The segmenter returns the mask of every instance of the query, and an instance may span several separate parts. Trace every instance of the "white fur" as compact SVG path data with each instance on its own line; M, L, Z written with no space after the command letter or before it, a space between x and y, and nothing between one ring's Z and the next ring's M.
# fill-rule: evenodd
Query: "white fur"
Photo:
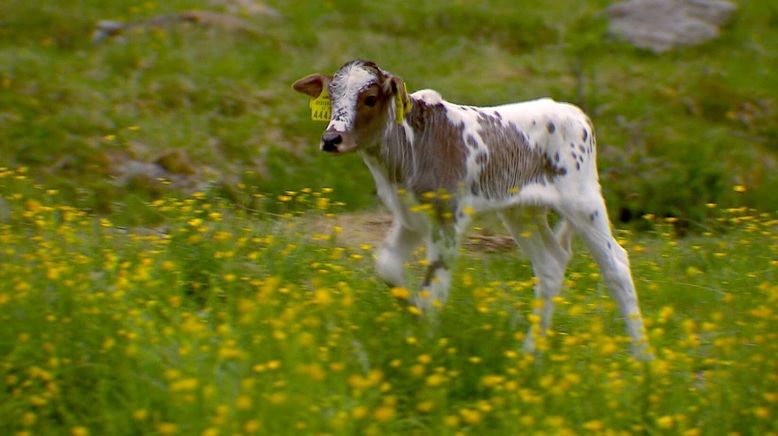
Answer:
M332 108L333 117L328 127L329 130L342 131L350 130L354 125L356 113L356 103L359 93L375 79L372 73L357 64L351 66L348 70L344 71L345 76L345 80L334 81L332 92L333 95Z
M435 105L441 103L443 100L441 95L437 91L429 89L425 89L414 92L415 93L411 94L412 98L422 101L430 105Z

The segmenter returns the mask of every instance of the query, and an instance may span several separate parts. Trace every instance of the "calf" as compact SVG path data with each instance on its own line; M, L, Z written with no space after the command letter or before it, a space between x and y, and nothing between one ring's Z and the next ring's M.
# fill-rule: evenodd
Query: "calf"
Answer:
M380 198L394 216L393 225L375 260L378 275L391 286L406 286L404 265L420 242L426 242L427 270L420 290L411 299L422 312L430 312L447 300L452 268L463 235L474 212L495 211L522 250L529 256L536 278L535 297L542 302L534 310L540 321L540 335L550 327L554 297L558 295L571 254L571 239L574 232L583 239L600 268L603 277L623 316L637 356L650 357L626 251L613 238L598 179L595 138L591 121L578 107L545 99L494 107L473 107L446 102L437 91L424 90L408 95L403 80L367 61L357 60L345 64L333 76L312 74L294 83L294 89L315 99L329 123L321 138L320 149L333 153L357 152L372 173ZM547 216L552 208L561 217L554 230L549 226ZM536 345L532 327L526 337L525 348L532 351Z

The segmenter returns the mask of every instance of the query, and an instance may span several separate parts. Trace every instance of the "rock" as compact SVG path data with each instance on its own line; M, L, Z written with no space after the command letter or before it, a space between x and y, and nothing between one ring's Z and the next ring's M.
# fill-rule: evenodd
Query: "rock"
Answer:
M118 186L132 190L148 192L157 195L166 190L166 184L170 183L171 175L158 165L154 163L149 163L131 159L123 162L116 167L116 176L115 180Z
M139 190L158 194L169 190L192 193L204 189L209 185L200 172L191 162L183 150L173 150L164 154L153 162L141 161L126 153L120 152L106 153L109 172L117 185L125 188Z
M610 17L609 31L625 39L637 47L651 50L657 53L665 52L675 47L695 45L714 39L719 35L719 26L726 23L736 9L736 5L727 1L717 0L629 0L612 5L605 11Z
M174 149L162 155L153 162L172 174L190 175L196 175L198 172L185 151L180 149Z
M228 14L208 11L191 10L176 13L156 16L138 21L126 22L107 20L99 20L91 38L94 43L100 43L107 39L121 35L134 28L150 29L170 26L176 24L193 24L208 27L218 27L226 30L242 32L257 37L266 37L265 32L258 26L247 20Z
M211 3L218 6L224 6L231 14L250 15L264 15L273 18L280 18L281 14L278 10L255 0L211 0Z

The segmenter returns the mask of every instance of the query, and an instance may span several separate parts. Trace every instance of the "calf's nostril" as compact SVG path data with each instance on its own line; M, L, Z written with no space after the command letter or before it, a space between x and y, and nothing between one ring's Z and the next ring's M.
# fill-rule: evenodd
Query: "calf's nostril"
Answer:
M339 133L333 132L329 132L324 134L322 139L325 144L330 143L334 145L340 144L342 141L342 137Z
M334 132L326 132L322 137L322 151L337 151L337 145L342 143L343 139L340 133Z

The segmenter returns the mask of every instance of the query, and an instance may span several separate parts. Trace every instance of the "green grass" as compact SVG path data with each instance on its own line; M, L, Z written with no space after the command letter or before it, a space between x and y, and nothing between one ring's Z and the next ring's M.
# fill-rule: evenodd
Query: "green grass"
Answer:
M597 433L763 434L777 431L773 418L778 400L776 369L778 276L778 217L744 208L710 211L709 234L676 240L671 223L647 217L654 230L640 235L619 233L632 255L632 266L656 360L646 364L631 359L621 320L588 254L578 253L573 260L552 331L537 355L522 353L521 346L533 304L530 265L512 252L464 252L455 273L455 285L436 329L411 314L402 300L396 300L373 273L371 247L345 244L347 229L337 228L330 212L329 192L296 192L275 201L278 209L307 207L308 212L286 212L273 219L266 213L237 208L230 202L202 194L183 199L163 199L148 205L165 223L164 229L125 228L60 202L61 193L31 183L24 170L4 170L0 175L4 201L0 277L0 381L0 432L7 434L147 434L315 434L418 433L422 434ZM421 252L410 269L421 276Z
M745 0L717 41L660 55L639 51L609 37L600 11L610 2L565 0L542 5L503 0L476 6L468 2L273 1L281 17L241 14L262 36L217 26L172 25L134 31L95 45L90 38L98 20L136 20L193 9L224 12L223 3L188 0L149 2L78 0L39 2L0 1L0 338L0 433L5 434L574 434L776 434L778 239L776 152L778 148L778 8L769 2ZM519 253L464 251L457 266L451 296L435 329L413 315L372 272L372 250L381 226L359 224L362 212L377 207L369 173L354 155L336 159L315 150L323 126L308 119L306 99L291 90L291 82L313 71L330 72L352 57L369 58L406 79L411 89L435 88L452 101L484 105L548 96L582 105L598 129L601 180L610 211L628 251L656 361L644 364L629 358L622 323L590 257L577 247L551 333L536 356L520 352L533 304L531 269ZM127 161L165 161L173 180L121 179L116 167ZM409 268L416 277L424 275L419 252Z

